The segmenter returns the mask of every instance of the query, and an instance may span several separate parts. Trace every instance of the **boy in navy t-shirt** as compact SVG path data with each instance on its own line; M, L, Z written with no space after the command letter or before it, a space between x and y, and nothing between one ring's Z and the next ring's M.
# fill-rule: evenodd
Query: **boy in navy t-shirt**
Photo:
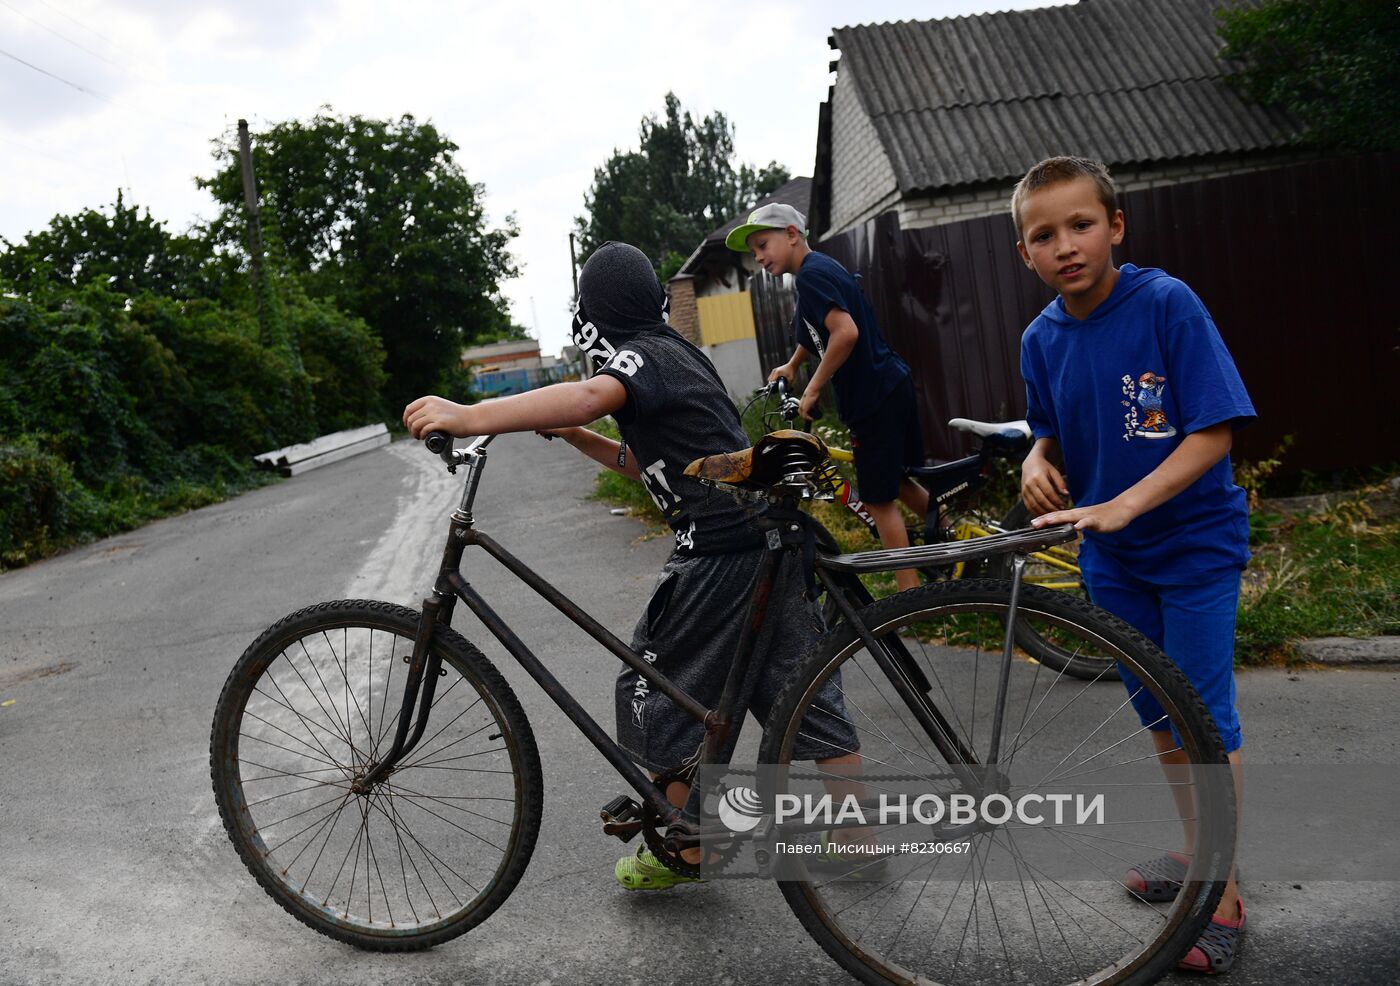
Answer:
M1037 441L1022 467L1022 495L1038 527L1069 522L1085 532L1079 560L1092 601L1133 625L1160 646L1185 673L1209 708L1239 777L1241 739L1233 672L1234 631L1241 571L1249 559L1246 495L1232 480L1229 456L1233 430L1256 417L1238 372L1207 310L1189 287L1158 269L1113 265L1111 248L1121 242L1125 223L1106 167L1083 158L1057 157L1037 163L1018 184L1011 200L1020 256L1058 295L1025 330L1020 362L1027 389L1027 417ZM1208 931L1182 961L1182 969L1221 973L1231 966L1245 918L1234 879L1229 881ZM1186 855L1170 853L1130 868L1125 881L1137 894L1161 901L1173 895L1186 871ZM1186 763L1158 704L1125 672L1129 694L1165 765ZM1063 476L1051 460L1063 458ZM1064 510L1067 495L1079 506Z
M769 373L770 382L780 376L791 381L809 355L819 360L800 401L801 413L810 421L822 388L830 381L836 394L839 417L850 429L860 496L875 521L882 545L891 548L908 546L907 530L896 501L901 500L922 518L928 510L928 491L904 477L904 467L923 465L923 450L911 375L906 363L886 345L877 321L857 281L837 260L811 250L805 239L805 216L789 205L774 203L761 207L726 237L726 245L739 252L752 252L757 263L774 276L795 273L797 302L792 331L795 350L790 361ZM919 584L914 569L896 572L897 585L902 590Z

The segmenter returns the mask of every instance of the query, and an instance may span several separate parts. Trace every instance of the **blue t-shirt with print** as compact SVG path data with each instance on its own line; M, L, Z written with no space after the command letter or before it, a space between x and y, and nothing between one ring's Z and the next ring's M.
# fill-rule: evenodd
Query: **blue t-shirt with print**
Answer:
M860 421L876 411L884 400L909 373L907 365L885 342L877 321L855 277L838 262L826 255L813 251L805 257L796 276L797 304L792 328L794 341L820 359L825 354L829 336L825 321L832 308L838 308L849 314L860 332L855 347L832 378L840 418L847 423Z
M1036 437L1054 437L1062 448L1067 486L1077 506L1109 501L1156 469L1189 434L1226 421L1239 428L1256 414L1234 363L1203 303L1185 284L1160 270L1124 264L1112 293L1085 320L1076 319L1056 297L1028 327L1021 342L1021 367L1027 390L1027 419ZM1242 567L1249 559L1246 493L1234 484L1228 455L1186 489L1115 533L1086 532L1086 544L1110 555L1145 581L1168 585L1211 571Z

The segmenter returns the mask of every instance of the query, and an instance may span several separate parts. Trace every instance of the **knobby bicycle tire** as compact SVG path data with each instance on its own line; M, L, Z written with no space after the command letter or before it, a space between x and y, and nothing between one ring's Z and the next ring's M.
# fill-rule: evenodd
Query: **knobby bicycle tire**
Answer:
M290 914L322 934L364 949L400 952L431 947L466 932L487 918L512 892L530 859L539 829L542 805L542 776L535 739L522 708L504 678L475 647L448 626L437 625L429 651L441 658L441 671L424 738L370 794L354 794L350 783L389 749L398 724L407 660L419 622L418 612L386 602L346 600L318 604L289 615L263 632L237 661L220 694L211 734L211 778L219 811L230 839L258 883Z
M1161 705L1191 763L1190 786L1196 806L1198 864L1174 901L1160 905L1133 898L1120 881L1127 867L1158 852L1147 845L1180 848L1182 816L1169 806L1161 818L1145 817L1116 828L1029 832L1031 825L993 827L970 835L967 857L890 855L882 862L863 862L841 876L802 869L779 875L782 893L803 925L837 962L865 984L1084 983L1141 986L1170 971L1196 940L1220 899L1234 846L1234 795L1224 750L1210 715L1184 676L1151 642L1122 621L1066 593L1024 586L1023 614L1080 635L1087 645L1113 652ZM778 695L762 738L760 763L785 766L812 698L824 683L838 679L849 723L860 736L861 770L888 786L891 766L938 779L957 764L986 757L990 736L977 734L1001 682L999 654L965 642L980 637L972 621L1001 625L1011 586L995 579L927 584L878 601L858 612L876 640L896 633L932 683L926 698L973 755L950 758L922 742L915 711L848 625L837 626ZM1071 764L1048 781L1080 778L1099 770L1146 778L1131 794L1135 812L1152 814L1175 794L1157 764L1150 739L1122 689L1101 688L1036 664L1017 660L1008 681L1007 718L999 761L1010 772L1039 754ZM779 772L762 798L772 804L786 776ZM1052 869L1069 865L1078 875L1057 880ZM908 828L892 828L880 838L909 838ZM847 790L861 772L840 774ZM975 861L971 892L965 883ZM1028 856L1022 848L1045 846Z

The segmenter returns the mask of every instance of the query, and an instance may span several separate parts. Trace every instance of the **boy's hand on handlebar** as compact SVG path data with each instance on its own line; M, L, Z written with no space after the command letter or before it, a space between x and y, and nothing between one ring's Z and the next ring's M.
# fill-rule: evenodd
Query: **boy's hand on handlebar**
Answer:
M433 431L443 431L455 437L463 437L475 434L470 425L470 408L433 395L421 397L406 406L403 416L404 423L414 439L421 439Z
M1033 451L1022 463L1022 497L1032 517L1061 510L1064 506L1068 491L1060 472L1043 456Z
M808 390L802 396L799 407L799 412L806 421L813 421L820 416L820 410L818 404L820 397L820 391Z

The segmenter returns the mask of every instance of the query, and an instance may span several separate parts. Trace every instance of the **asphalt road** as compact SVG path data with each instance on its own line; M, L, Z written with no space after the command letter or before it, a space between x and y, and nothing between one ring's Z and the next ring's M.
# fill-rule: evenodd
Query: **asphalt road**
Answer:
M416 606L434 564L458 484L415 444L400 443L245 496L104 541L0 578L0 703L0 819L0 982L7 983L745 983L845 983L850 981L801 930L774 887L765 883L712 883L649 896L623 893L612 881L612 863L625 848L598 831L597 808L621 789L613 774L524 674L500 661L532 719L545 769L545 815L538 847L524 880L503 908L470 935L425 953L391 956L362 953L314 934L281 911L250 878L222 832L208 781L208 729L220 687L234 659L265 625L303 605L329 598L384 598ZM667 539L640 541L638 523L587 499L594 467L560 444L520 435L495 444L477 510L478 523L625 637L669 549ZM1400 882L1261 882L1243 884L1251 916L1247 950L1232 983L1393 983L1400 969ZM1253 757L1283 760L1296 754L1318 762L1400 764L1394 720L1400 672L1386 670L1251 672L1240 676L1241 708ZM609 724L614 660L487 560L478 559L472 579L596 717ZM454 623L495 659L503 654L465 612Z

